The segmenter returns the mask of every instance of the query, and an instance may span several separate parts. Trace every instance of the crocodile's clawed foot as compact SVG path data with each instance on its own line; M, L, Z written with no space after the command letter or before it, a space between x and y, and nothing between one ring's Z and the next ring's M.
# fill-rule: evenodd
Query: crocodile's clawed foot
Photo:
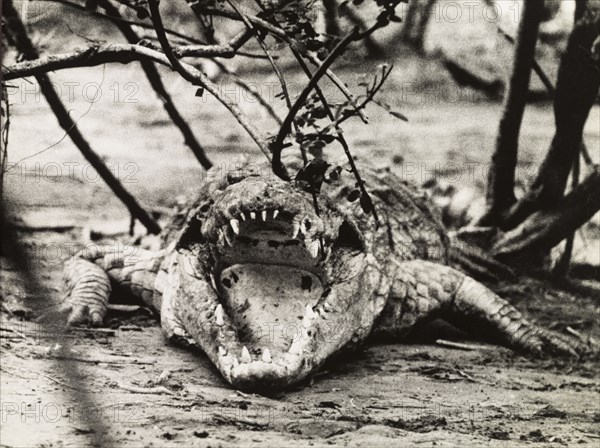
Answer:
M526 334L517 343L518 346L526 351L537 355L541 357L548 356L556 356L565 358L578 359L597 356L600 354L600 347L592 340L584 341L537 326L531 326Z
M65 304L68 308L68 316L67 325L70 326L81 324L86 324L97 327L102 325L106 312L106 308L100 304L96 303L86 303L76 302L71 304Z
M69 327L77 325L84 325L98 327L102 325L106 312L106 308L103 303L88 303L71 299L61 304L53 307L40 316L36 321L43 322L51 322L65 324Z
M65 268L66 292L64 299L59 308L60 313L67 316L67 325L72 326L81 324L85 325L98 326L102 325L111 292L111 285L108 276L104 270L90 261L75 258L68 262Z

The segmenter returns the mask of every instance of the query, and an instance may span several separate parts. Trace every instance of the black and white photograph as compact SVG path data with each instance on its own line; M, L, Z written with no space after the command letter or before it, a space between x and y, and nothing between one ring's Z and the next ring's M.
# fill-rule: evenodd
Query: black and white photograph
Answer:
M594 447L600 443L600 0L0 0L2 22L0 49L0 448L124 447Z

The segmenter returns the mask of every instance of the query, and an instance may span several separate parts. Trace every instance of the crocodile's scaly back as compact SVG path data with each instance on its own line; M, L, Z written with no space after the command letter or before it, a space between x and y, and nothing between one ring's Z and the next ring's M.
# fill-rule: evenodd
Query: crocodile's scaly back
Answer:
M354 176L349 173L339 179L340 185L334 185L330 194L328 184L325 189L335 203L344 204L348 211L352 213L365 236L372 234L374 239L371 249L376 256L384 246L390 246L397 260L426 259L445 262L447 258L448 239L438 211L422 190L392 174L388 169L376 169L367 165L361 165L360 173L365 183L366 189L370 194L379 216L381 229L377 232L372 214L363 211L358 201L348 202L347 198L349 189L356 188Z

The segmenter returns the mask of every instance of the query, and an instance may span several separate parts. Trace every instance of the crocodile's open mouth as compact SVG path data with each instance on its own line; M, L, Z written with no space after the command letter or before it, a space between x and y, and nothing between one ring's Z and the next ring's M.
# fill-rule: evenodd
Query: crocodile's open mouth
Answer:
M215 321L226 326L227 320L237 331L236 339L242 346L238 361L242 363L260 362L271 363L283 360L288 363L290 357L300 356L310 343L314 320L322 311L327 282L324 264L331 250L318 229L318 218L297 215L284 211L263 210L255 212L240 213L239 218L220 228L215 246L215 268L213 276L213 286L218 292L220 302L215 310Z

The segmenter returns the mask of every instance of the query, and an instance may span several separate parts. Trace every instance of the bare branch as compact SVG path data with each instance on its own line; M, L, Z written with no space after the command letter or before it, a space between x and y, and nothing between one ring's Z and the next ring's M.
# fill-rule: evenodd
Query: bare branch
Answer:
M315 55L302 46L298 45L292 40L290 40L283 29L274 25L267 21L252 15L245 16L252 25L270 33L283 41L314 65L320 68L322 63ZM196 2L188 1L191 4L197 5L199 10L206 14L224 17L241 22L242 18L236 12L217 7L209 7ZM354 98L352 94L346 86L331 70L327 69L325 74L332 82L353 105L354 103ZM364 123L368 123L368 117L362 112L359 114Z
M29 76L35 76L55 70L98 65L115 62L127 64L131 62L143 60L150 60L172 68L171 64L165 55L157 51L139 45L119 44L111 44L107 45L97 45L86 49L60 55L52 55L32 61L27 61L3 68L2 73L5 80L9 80ZM200 85L217 98L232 114L270 160L270 156L266 141L248 118L239 109L237 105L221 94L218 87L197 69L186 63L180 62L193 77L197 81L194 85Z
M273 154L272 164L274 172L282 178L288 178L286 170L281 161L281 152L283 148L283 141L288 134L293 120L302 106L303 106L308 96L323 76L328 68L347 47L361 35L356 27L355 29L344 38L338 44L331 52L320 67L313 75L308 84L296 100L285 119L274 142L271 146Z
M532 62L532 66L534 71L542 82L549 93L554 96L555 92L555 88L551 81L543 69L539 64L535 58L534 58ZM592 165L593 163L586 145L582 140L581 148L580 148L582 156L584 160L587 165ZM499 25L497 25L498 32L510 43L514 45L516 40L509 34Z
M600 88L600 71L590 58L588 54L598 36L598 27L600 27L600 9L596 3L588 3L587 12L575 25L569 39L566 50L561 59L557 81L554 108L556 130L553 140L534 181L526 194L507 211L503 224L505 229L515 228L528 216L537 210L546 208L553 205L563 197L569 175L574 159L578 157L583 139L583 131Z
M49 55L35 60L21 62L8 67L3 68L2 73L5 80L10 80L30 76L35 76L52 71L72 68L96 66L108 63L120 63L125 64L138 61L148 60L156 62L171 68L169 60L163 53L141 45L123 44L96 44L84 49L74 51L69 53ZM204 57L213 57L221 54L207 51ZM186 64L188 68L200 73L190 65Z
M262 59L267 58L263 55L240 51L236 51L235 38L230 42L222 46L211 45L199 39L165 27L165 32L186 42L196 44L194 45L185 45L174 47L175 54L181 57L205 57L205 53L209 51L223 51L223 55L219 55L219 57L225 57L242 56L250 58ZM85 6L66 0L46 0L49 2L60 4L92 14L97 17L110 21L118 25L125 25L136 26L154 32L154 27L150 24L126 19L120 16L107 15L96 11L91 12ZM144 39L155 39L157 37L147 34L140 36L139 40ZM98 2L103 7L111 3L107 0Z
M217 56L227 58L239 55L239 50L248 40L251 36L251 33L245 30L233 37L227 44L213 45L204 44L198 45L192 45L176 47L173 48L173 52L176 57L208 57L206 56L207 51L211 51L215 52L215 57ZM222 52L222 55L217 53Z

